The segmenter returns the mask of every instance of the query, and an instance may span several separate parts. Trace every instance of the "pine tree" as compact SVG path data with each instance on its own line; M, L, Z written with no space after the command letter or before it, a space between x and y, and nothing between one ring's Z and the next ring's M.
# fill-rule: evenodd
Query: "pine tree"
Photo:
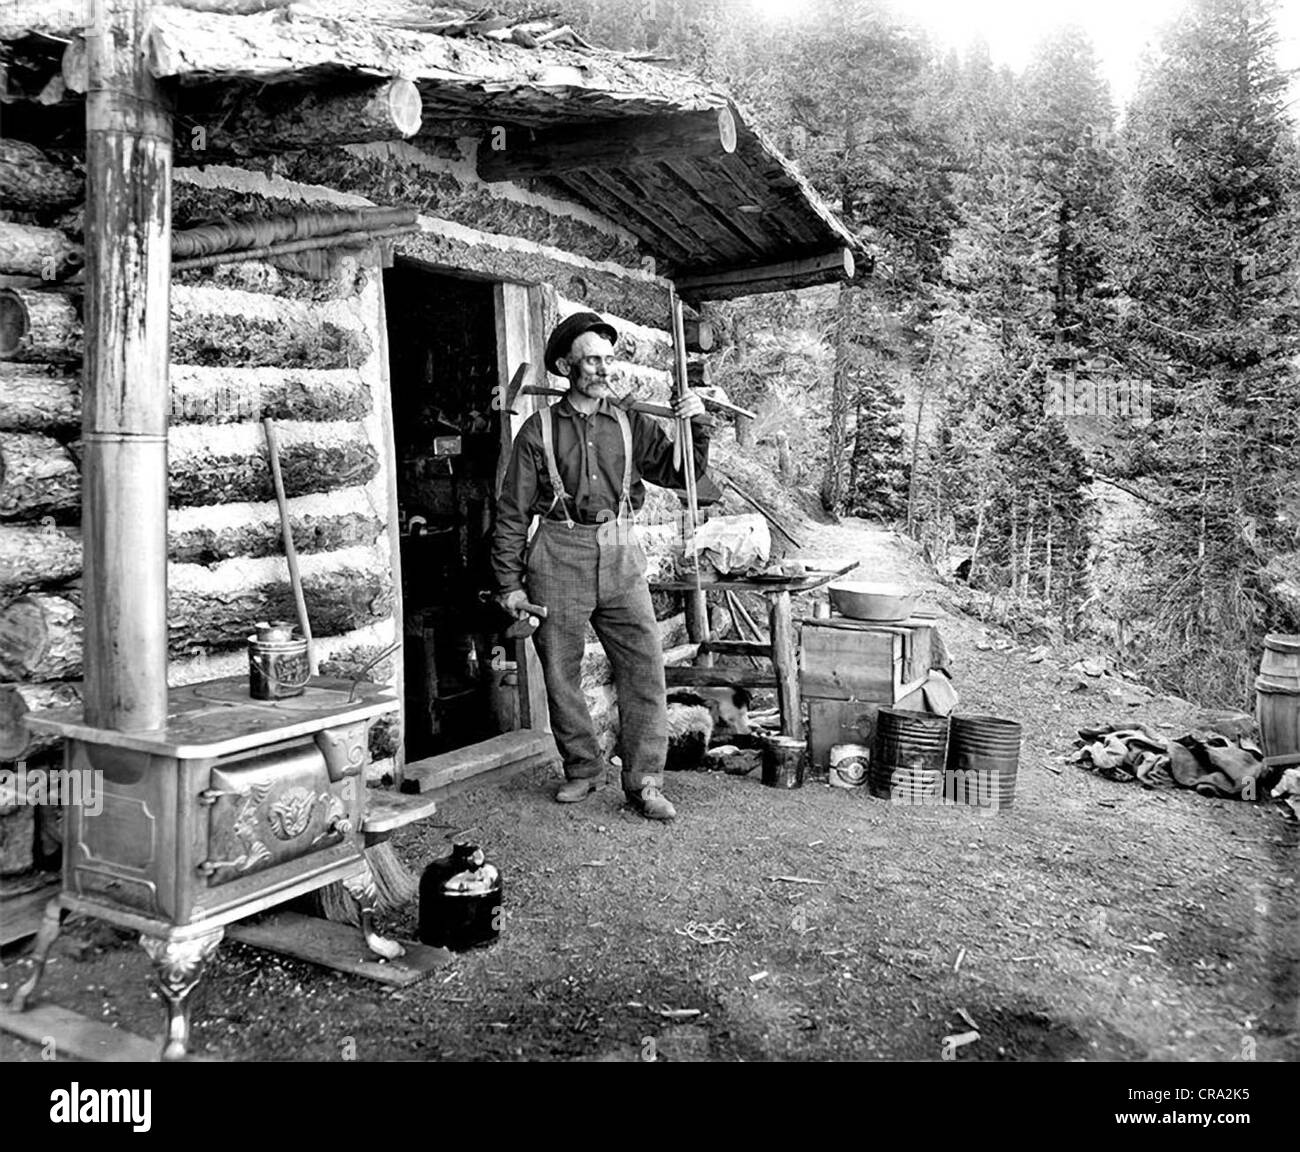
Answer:
M1300 229L1300 163L1283 100L1287 80L1276 66L1273 6L1266 0L1193 0L1163 45L1129 114L1126 135L1124 282L1129 301L1126 335L1156 385L1156 421L1142 433L1140 452L1148 485L1155 493L1164 551L1161 579L1149 586L1144 604L1160 640L1153 669L1183 691L1240 705L1248 697L1251 665L1261 631L1284 620L1262 571L1276 552L1297 544L1278 517L1278 494L1294 473L1297 455L1295 411L1300 401L1295 362L1300 349L1296 287Z

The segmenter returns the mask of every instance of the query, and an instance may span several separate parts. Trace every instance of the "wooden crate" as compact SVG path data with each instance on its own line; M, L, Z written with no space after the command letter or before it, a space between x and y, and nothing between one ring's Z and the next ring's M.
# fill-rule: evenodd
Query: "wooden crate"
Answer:
M838 620L804 620L800 650L800 688L803 696L825 699L853 699L884 702L893 701L895 687L903 682L904 660L904 631L896 628L845 628Z
M818 777L828 774L830 748L839 743L872 745L876 712L881 705L894 705L918 689L925 680L931 667L931 622L887 626L833 617L831 620L804 620L800 656L800 686L809 711L809 752L811 769Z
M852 699L893 702L900 698L905 687L925 678L931 667L932 623L879 625L865 622L834 618L827 620L807 620L803 621L800 660L800 684L803 695L829 699Z

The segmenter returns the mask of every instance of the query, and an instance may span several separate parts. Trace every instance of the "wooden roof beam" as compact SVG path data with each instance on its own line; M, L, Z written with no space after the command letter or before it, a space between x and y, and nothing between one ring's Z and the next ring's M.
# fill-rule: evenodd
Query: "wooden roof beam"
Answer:
M737 136L736 121L729 107L712 110L649 117L532 132L531 140L524 129L497 130L479 146L478 173L483 181L495 182L566 173L588 169L610 169L647 165L663 159L689 157L717 157L735 152Z
M853 253L848 247L842 247L816 256L758 266L741 267L676 278L675 283L679 294L689 300L731 299L736 297L801 288L853 278L855 267Z

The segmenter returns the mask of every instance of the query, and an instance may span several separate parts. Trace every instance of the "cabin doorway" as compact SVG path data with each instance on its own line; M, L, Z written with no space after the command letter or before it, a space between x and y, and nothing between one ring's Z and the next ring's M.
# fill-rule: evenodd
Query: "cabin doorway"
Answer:
M450 751L518 727L517 690L504 674L498 608L484 597L494 586L489 562L496 480L502 445L500 422L493 405L499 378L497 323L498 286L489 281L455 277L400 258L383 274L395 445L403 605L405 708L405 760L409 762Z

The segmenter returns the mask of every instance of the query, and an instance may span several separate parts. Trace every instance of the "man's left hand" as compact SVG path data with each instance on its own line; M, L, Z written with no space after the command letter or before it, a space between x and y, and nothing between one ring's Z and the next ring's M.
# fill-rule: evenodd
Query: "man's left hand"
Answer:
M725 395L721 388L711 386L702 388L688 390L685 394L674 401L673 407L675 416L679 419L698 420L707 416L704 398L725 400Z

